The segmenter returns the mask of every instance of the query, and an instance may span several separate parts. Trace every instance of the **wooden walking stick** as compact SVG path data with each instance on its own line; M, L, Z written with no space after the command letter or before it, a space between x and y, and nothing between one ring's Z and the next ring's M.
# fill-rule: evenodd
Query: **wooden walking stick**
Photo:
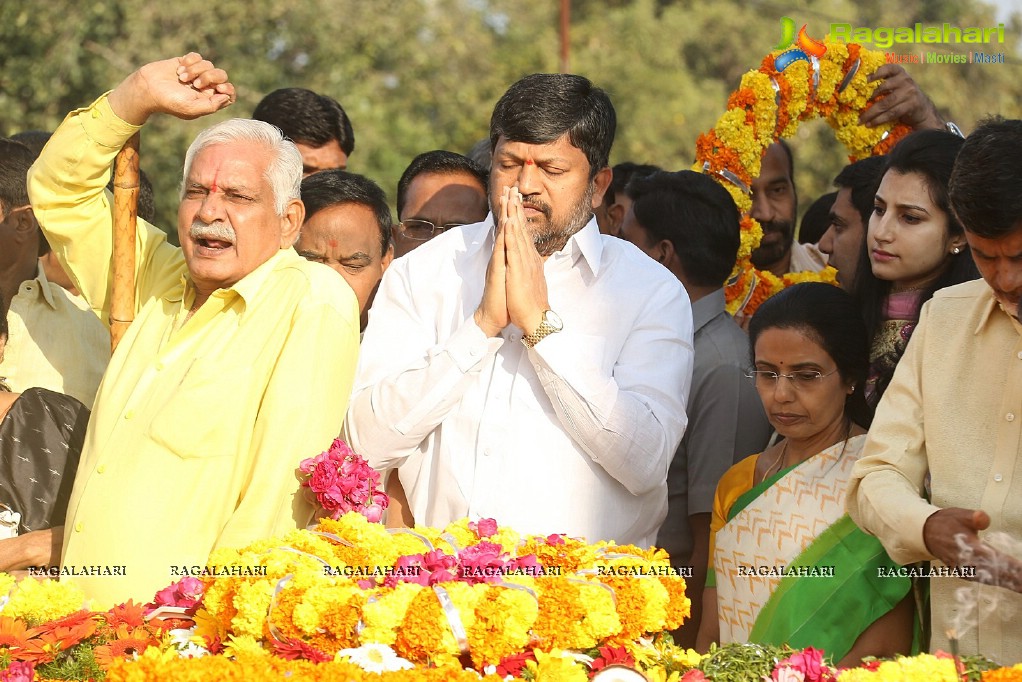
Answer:
M134 318L135 262L137 211L139 188L139 133L135 132L116 156L114 171L114 206L111 307L110 312L111 352L115 350L120 340Z

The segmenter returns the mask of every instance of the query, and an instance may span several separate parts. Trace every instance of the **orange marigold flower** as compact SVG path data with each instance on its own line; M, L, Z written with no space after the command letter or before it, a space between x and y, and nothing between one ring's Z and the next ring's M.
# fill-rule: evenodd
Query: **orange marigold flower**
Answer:
M7 649L15 660L19 659L18 652L26 648L28 644L29 639L37 634L37 630L28 628L24 621L4 616L0 616L0 649Z
M114 638L104 645L96 647L94 651L96 662L105 668L110 666L115 660L126 659L142 653L150 646L157 643L149 631L143 627L131 628L124 624L119 624L114 631Z

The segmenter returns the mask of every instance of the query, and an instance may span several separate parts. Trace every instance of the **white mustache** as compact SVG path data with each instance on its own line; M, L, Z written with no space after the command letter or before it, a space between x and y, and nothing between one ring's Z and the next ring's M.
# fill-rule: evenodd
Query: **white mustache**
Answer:
M236 244L236 234L232 226L228 223L219 221L209 224L207 224L199 220L195 220L189 230L189 236L193 239L202 239L224 241L232 244Z

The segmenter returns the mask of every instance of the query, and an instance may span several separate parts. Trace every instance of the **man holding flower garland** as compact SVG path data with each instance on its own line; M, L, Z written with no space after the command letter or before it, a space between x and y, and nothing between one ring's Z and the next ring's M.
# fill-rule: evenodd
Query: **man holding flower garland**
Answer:
M764 153L759 177L753 179L751 187L752 206L749 214L761 224L763 235L760 246L751 253L751 261L756 268L769 271L779 278L790 272L812 271L817 272L827 267L827 256L814 244L802 244L795 240L794 232L798 201L794 179L794 162L791 150L787 143L781 140L769 146ZM938 113L933 103L899 64L884 64L870 77L870 81L879 82L874 94L874 101L863 113L859 120L866 126L878 126L895 120L916 129L958 129L952 124L946 124Z
M273 125L235 118L202 131L186 155L178 224L179 248L167 244L164 233L139 220L136 238L135 319L115 351L98 393L67 512L61 575L75 575L96 607L129 599L150 601L155 591L174 581L174 566L204 564L212 548L241 546L309 524L315 509L300 493L294 472L300 461L326 448L341 427L358 349L359 314L354 293L335 272L299 257L292 248L305 214L298 195L303 163L297 149ZM112 160L122 145L155 113L190 119L214 113L234 102L236 93L225 72L194 53L145 65L89 107L72 112L54 134L29 174L29 192L40 223L56 254L95 311L109 312L112 239L110 200L104 189ZM309 371L310 358L318 359L315 371Z
M446 232L393 263L384 276L366 333L346 428L352 446L380 470L397 466L416 522L439 527L462 517L492 518L525 534L557 533L650 546L666 513L666 471L686 427L686 405L693 364L692 314L687 293L675 277L628 242L600 234L594 214L612 177L608 162L617 118L608 96L583 77L564 74L535 74L518 81L499 99L491 119L490 215L482 222Z

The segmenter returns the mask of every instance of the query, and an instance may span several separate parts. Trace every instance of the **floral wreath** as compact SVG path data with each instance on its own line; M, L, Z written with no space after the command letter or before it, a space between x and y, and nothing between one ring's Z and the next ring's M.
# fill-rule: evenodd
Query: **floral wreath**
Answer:
M867 80L886 60L883 53L866 49L855 43L847 44L828 40L801 50L775 51L766 56L758 69L747 72L741 79L740 87L729 96L727 110L712 129L698 136L694 170L712 175L729 191L741 213L741 243L735 268L726 285L726 308L732 314L752 315L763 301L791 284L807 281L836 282L836 270L830 266L819 272L789 273L780 278L769 272L755 269L749 256L762 239L762 230L758 222L750 216L752 180L759 176L762 157L768 146L779 139L792 137L802 121L823 117L834 130L836 138L848 149L850 161L887 152L911 130L907 126L888 124L872 128L859 124L859 115L869 104L874 88Z

